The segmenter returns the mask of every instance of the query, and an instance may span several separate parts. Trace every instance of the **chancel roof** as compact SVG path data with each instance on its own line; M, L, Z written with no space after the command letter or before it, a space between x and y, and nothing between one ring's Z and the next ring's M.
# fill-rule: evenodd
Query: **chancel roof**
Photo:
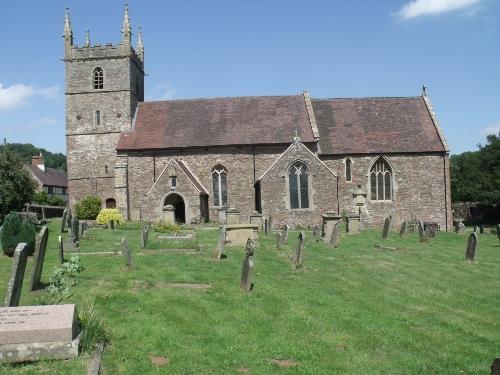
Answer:
M127 133L122 133L117 147L118 151L174 149L199 147L290 144L295 134L306 144L315 141L304 95L291 96L268 96L159 101L140 103L132 130ZM446 146L424 97L405 97L399 98L311 99L313 113L319 132L319 155L377 153L440 152L447 151Z

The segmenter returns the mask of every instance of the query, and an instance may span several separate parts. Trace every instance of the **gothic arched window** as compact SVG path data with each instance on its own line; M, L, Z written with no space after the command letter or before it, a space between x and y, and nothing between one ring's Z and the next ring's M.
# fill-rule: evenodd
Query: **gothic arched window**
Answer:
M350 158L346 158L345 163L345 175L346 181L352 181L352 161Z
M393 180L392 171L388 163L384 158L380 157L373 165L370 171L371 201L388 201L393 200Z
M103 80L104 82L103 72L102 68L98 67L94 69L93 74L93 85L94 89L103 89Z
M95 123L96 125L100 125L101 123L101 113L98 109L95 113Z
M300 162L295 162L290 166L289 173L289 183L290 205L290 209L300 209L309 208L309 172L307 167L304 163Z
M222 206L227 205L228 200L227 193L227 176L228 174L226 168L220 165L218 165L213 168L212 173L213 190L214 202L214 206Z

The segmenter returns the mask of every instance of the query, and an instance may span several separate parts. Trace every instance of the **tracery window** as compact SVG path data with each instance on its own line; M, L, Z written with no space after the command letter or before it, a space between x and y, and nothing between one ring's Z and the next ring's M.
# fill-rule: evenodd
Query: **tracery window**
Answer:
M95 113L95 123L96 125L100 125L101 123L101 113L98 109Z
M374 201L388 201L393 200L393 180L392 171L388 163L384 158L380 157L373 165L370 172L371 200Z
M352 160L349 158L348 157L345 161L345 173L346 181L352 181Z
M226 168L220 165L213 168L212 173L213 191L214 201L214 206L222 206L227 205L228 201L227 190L227 176L228 174Z
M289 172L289 183L290 205L290 209L300 209L309 208L309 172L307 167L304 163L300 162L296 162L291 165Z
M93 74L93 85L94 89L103 89L103 80L104 82L103 72L102 68L98 67L94 69Z

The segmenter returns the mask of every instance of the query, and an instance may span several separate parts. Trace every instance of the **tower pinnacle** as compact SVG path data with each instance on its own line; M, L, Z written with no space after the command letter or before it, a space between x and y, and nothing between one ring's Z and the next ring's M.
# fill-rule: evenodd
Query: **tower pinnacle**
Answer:
M128 5L126 2L125 6L124 15L122 26L122 30L121 31L123 35L123 48L125 53L130 54L131 48L131 34L132 34L129 15L128 12Z
M69 8L66 8L65 12L64 27L64 33L63 35L65 43L65 56L68 57L71 53L71 49L73 45L73 34L72 30L70 17L69 12Z
M137 43L136 47L136 51L141 61L144 62L144 47L142 37L142 29L139 27Z
M88 47L90 46L90 34L89 30L86 31L85 46Z

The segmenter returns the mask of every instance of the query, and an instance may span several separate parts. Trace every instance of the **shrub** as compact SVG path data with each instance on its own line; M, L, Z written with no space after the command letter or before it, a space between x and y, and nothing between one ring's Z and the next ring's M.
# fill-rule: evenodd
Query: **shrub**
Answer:
M48 204L49 200L49 197L47 192L43 191L41 192L36 192L33 197L33 202L40 205L44 205Z
M48 199L48 204L54 206L65 206L66 204L63 199L59 196L58 196L55 195Z
M80 257L73 255L69 261L62 264L59 268L55 268L52 276L51 276L49 285L47 289L50 295L51 303L57 303L64 298L68 298L70 295L70 287L75 285L78 283L77 274L83 271L84 267L80 263Z
M76 212L76 215L78 219L88 220L92 220L96 219L97 215L99 214L101 207L101 201L99 197L91 196L87 196L77 204L75 208Z
M117 224L122 224L124 221L123 217L118 209L108 209L108 208L100 211L96 219L97 224L107 224L112 220Z
M8 256L13 256L16 246L22 242L28 244L28 255L33 255L35 244L35 236L36 232L35 227L29 220L22 220L17 213L11 212L5 219L0 236L0 241L3 249L3 253Z
M181 226L179 226L179 225L166 220L163 222L161 222L155 225L154 226L154 230L155 232L164 233L176 233L181 231Z

